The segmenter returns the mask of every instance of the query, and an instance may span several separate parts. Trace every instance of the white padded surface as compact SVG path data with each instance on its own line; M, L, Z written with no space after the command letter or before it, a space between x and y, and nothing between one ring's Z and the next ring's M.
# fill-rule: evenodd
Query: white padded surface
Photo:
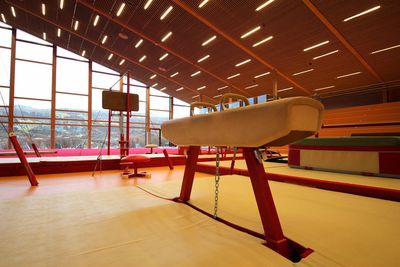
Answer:
M224 111L216 113L203 114L192 117L183 118L164 122L161 126L163 136L177 145L208 146L227 146L250 147L257 147L265 145L285 145L312 135L320 129L322 122L323 106L319 101L306 97L293 97Z

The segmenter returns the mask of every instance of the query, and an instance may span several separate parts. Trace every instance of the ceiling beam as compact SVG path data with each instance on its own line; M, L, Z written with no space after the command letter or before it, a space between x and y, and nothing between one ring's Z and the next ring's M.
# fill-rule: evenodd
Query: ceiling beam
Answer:
M61 29L64 31L74 35L90 43L96 47L99 47L133 64L145 69L158 75L172 82L193 92L197 95L201 95L207 97L212 103L216 104L217 102L212 97L199 93L198 91L178 82L144 65L132 60L128 58L124 55L111 49L110 49L96 41L91 40L84 36L70 29L63 26L59 25L51 20L44 16L39 15L23 7L16 3L13 3L12 5L22 11L30 15L45 21L45 22ZM8 1L7 2L9 5Z
M207 74L218 80L223 83L229 86L246 96L251 96L247 92L240 88L228 82L224 79L198 65L190 60L169 48L164 45L156 40L153 39L136 29L131 26L124 23L118 20L113 16L97 8L94 3L92 4L86 1L82 0L77 0L77 2L97 13L112 22L133 33L150 42L183 61L189 64Z
M198 20L217 33L223 37L231 43L243 51L263 65L271 70L275 70L277 74L300 90L307 94L307 95L311 95L312 93L311 91L303 87L287 76L265 60L259 56L250 49L243 45L238 41L227 34L222 30L200 15L187 5L180 0L171 0L173 2Z
M330 30L333 34L348 50L363 66L372 76L374 76L377 81L382 82L383 82L382 78L378 75L376 71L371 67L361 55L346 39L328 20L316 7L314 4L312 4L310 0L303 0L303 2L316 17Z

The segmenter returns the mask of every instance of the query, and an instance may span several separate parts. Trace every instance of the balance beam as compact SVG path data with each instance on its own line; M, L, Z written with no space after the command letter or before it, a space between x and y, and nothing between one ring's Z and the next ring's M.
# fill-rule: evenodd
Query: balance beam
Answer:
M217 113L201 114L196 116L167 121L161 125L163 135L173 143L179 145L189 146L188 155L180 195L177 200L181 202L187 202L190 198L195 172L195 168L201 146L223 146L242 147L244 156L247 164L253 189L255 196L265 235L266 245L292 261L297 261L309 254L310 250L302 247L298 244L284 236L272 196L267 177L262 162L256 157L256 151L258 147L285 145L312 135L319 131L322 123L323 107L320 102L306 97L294 97L233 109L225 110Z

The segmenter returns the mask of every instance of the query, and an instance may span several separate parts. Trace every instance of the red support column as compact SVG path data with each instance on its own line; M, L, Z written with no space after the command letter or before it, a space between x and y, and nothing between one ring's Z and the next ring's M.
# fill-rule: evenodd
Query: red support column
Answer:
M34 151L37 157L41 157L40 153L35 143L33 143L31 144Z
M107 131L108 129L107 138L108 138L107 141L107 155L110 155L111 138L111 126L112 112L113 111L109 110L108 119L108 127Z
M28 162L20 145L14 132L10 132L9 134L9 138L21 162L25 169L28 176L30 182L32 186L37 186L38 184L36 177L31 168Z
M273 199L263 164L258 161L255 154L255 148L243 148L243 152L246 162L255 196L263 227L267 243L266 245L280 254L290 259L294 253L290 247L287 239L283 234L283 233Z
M195 169L199 153L200 153L200 147L198 146L190 146L187 152L188 158L187 156L186 162L183 180L181 190L180 197L177 199L182 202L187 202L190 198L195 173Z

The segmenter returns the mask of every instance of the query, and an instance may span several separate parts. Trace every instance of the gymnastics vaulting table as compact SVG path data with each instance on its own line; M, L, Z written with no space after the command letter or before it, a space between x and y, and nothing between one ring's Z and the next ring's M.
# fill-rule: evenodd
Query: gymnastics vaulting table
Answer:
M315 134L321 127L324 106L318 101L305 97L293 97L234 109L225 110L217 113L201 114L196 116L167 121L161 125L163 136L176 145L189 146L188 155L180 195L178 199L181 202L187 202L190 198L195 171L195 167L201 146L221 146L242 147L263 226L267 246L289 259L297 259L306 256L306 251L298 244L284 236L277 213L263 165L257 158L257 148L263 146L279 146L288 144Z

